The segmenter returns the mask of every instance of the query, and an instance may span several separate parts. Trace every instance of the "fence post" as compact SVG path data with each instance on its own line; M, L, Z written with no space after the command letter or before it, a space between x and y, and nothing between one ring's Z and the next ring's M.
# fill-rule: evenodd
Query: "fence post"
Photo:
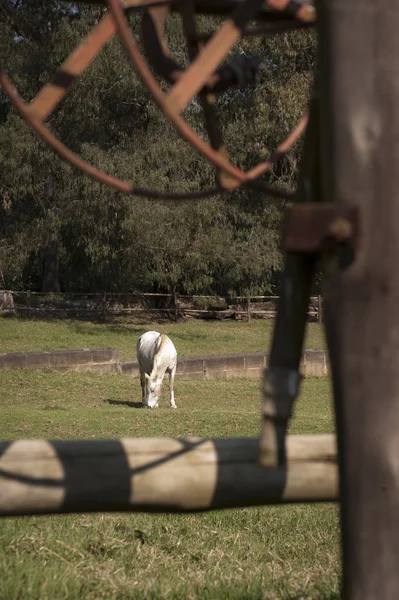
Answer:
M318 324L322 324L323 322L323 311L322 300L322 296L320 295L318 295L318 312L317 316Z
M177 321L178 317L178 295L175 291L173 294L173 300L175 316L175 320Z
M26 300L27 314L29 318L31 315L31 293L29 290L26 295Z
M251 298L252 297L248 296L247 301L247 319L249 323L251 320Z
M106 319L106 301L107 293L105 292L103 292L102 303L102 317L105 322Z

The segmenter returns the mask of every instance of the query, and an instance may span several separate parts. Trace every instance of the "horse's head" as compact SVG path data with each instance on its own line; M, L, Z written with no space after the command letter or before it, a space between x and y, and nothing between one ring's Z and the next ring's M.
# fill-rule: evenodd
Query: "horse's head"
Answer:
M146 392L145 397L146 395L145 405L150 408L156 407L161 394L161 382L158 381L156 374L149 375L145 372L146 384Z

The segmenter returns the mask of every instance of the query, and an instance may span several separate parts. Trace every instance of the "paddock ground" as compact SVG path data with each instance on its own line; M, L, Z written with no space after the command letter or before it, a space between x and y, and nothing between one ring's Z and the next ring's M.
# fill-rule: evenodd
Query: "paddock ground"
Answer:
M0 598L6 600L76 600L179 599L212 600L297 600L311 599L338 600L340 575L338 509L334 504L319 504L242 509L190 515L104 514L0 519ZM258 381L240 379L202 381L176 380L176 412L168 408L167 385L158 410L149 411L137 408L140 398L139 382L120 375L23 370L0 373L0 439L43 437L50 438L96 438L136 436L218 436L258 436L260 400ZM304 382L291 427L291 433L332 432L334 428L331 400L330 380L326 378L308 378ZM213 330L212 344L221 348L231 334ZM120 345L112 341L102 344L89 342L83 346ZM57 326L53 323L35 323L36 327ZM71 334L73 347L83 347L74 342L78 339ZM58 339L66 343L61 330ZM7 347L4 351L20 349Z
M135 347L136 339L147 330L153 329L171 336L180 356L198 356L198 355L264 351L269 349L273 330L273 320L254 320L250 322L185 320L176 323L168 321L142 324L121 323L117 324L95 323L89 321L20 319L22 318L0 316L0 353L10 352L108 347L119 348L122 360L132 360L135 355ZM307 323L305 349L326 349L323 327L315 323Z

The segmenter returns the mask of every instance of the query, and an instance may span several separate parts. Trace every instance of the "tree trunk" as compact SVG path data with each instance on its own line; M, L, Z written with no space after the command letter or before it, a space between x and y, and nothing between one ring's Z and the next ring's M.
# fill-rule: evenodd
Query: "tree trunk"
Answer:
M375 2L329 0L319 4L318 21L320 25L321 65L325 114L321 156L324 163L325 193L331 200L359 205L362 231L362 245L353 263L347 267L348 254L342 253L340 269L326 277L324 292L324 313L332 365L339 447L343 537L343 578L344 598L351 600L393 600L399 597L399 245L399 35L399 0Z
M59 273L58 248L58 241L57 234L51 234L48 243L44 249L43 260L42 282L41 291L46 293L53 292L58 293L60 292Z

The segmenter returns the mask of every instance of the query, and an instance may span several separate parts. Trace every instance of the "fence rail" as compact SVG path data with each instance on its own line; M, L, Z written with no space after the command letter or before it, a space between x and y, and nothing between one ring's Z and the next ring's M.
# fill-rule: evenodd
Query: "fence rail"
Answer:
M276 469L263 469L258 462L258 438L206 439L137 438L118 440L86 440L74 441L18 440L11 442L0 442L0 516L100 511L185 512L281 503L335 501L338 497L338 467L335 435L292 435L287 438L287 464Z
M140 292L118 293L88 293L78 292L57 294L53 293L34 292L27 290L22 291L0 290L0 312L11 311L27 316L36 315L57 316L66 315L94 315L98 317L138 315L149 314L167 315L177 318L191 317L211 319L231 319L251 321L252 318L259 319L272 319L277 315L279 296L236 296L188 295L173 293L154 293ZM322 296L314 296L309 299L308 318L321 324L322 320Z

